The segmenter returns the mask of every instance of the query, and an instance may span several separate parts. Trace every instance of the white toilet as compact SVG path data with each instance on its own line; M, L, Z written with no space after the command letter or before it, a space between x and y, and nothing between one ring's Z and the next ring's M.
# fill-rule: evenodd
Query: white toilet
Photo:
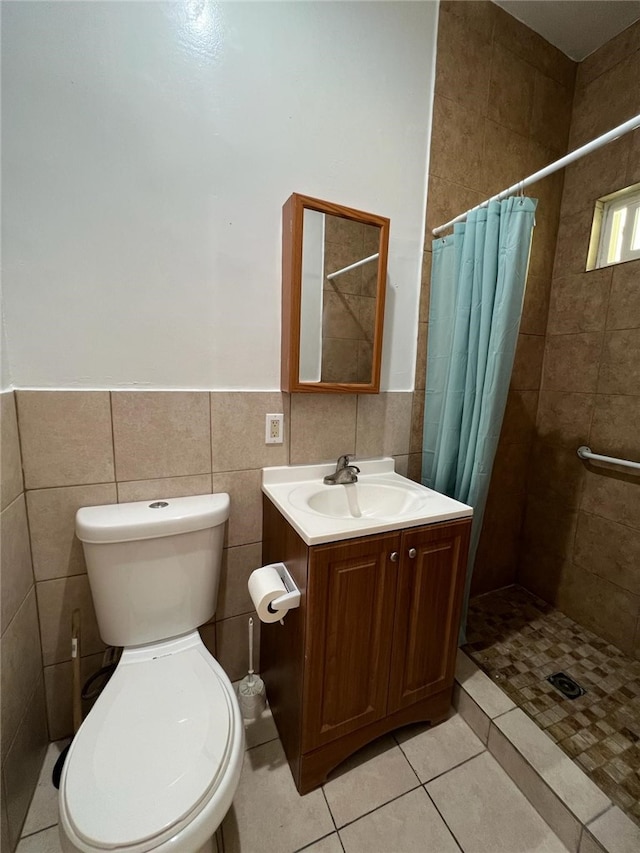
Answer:
M166 500L83 508L76 515L76 534L83 543L89 579L101 637L108 645L125 647L115 672L73 740L64 765L59 792L60 835L63 851L95 851L203 853L215 850L213 836L231 804L239 780L244 750L244 731L237 698L226 674L202 643L196 628L211 618L216 607L225 522L229 514L229 495L219 494Z

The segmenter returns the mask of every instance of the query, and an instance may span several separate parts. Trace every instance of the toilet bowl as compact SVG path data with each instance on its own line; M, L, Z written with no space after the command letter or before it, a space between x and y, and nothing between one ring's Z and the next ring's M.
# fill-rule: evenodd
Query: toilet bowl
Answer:
M215 850L213 836L230 806L240 777L244 748L244 730L237 698L227 675L205 647L195 627L213 616L220 568L224 525L229 509L228 495L212 495L168 501L86 508L78 512L76 530L83 543L100 632L107 644L125 646L118 666L74 738L65 761L59 789L59 831L63 852L96 851L204 853Z

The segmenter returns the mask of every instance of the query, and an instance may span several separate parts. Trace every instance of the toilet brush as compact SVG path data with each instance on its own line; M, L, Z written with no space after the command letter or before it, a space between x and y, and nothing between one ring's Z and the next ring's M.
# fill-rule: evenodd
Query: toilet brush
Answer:
M238 692L239 698L239 703L243 718L248 719L257 719L266 707L265 685L261 678L254 674L253 663L253 618L249 618L248 622L249 644L249 664L248 675L243 678L240 683Z

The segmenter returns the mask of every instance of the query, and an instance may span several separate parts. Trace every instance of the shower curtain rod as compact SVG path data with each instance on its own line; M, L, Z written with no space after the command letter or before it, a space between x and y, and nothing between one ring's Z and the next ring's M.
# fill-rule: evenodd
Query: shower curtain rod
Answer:
M433 229L432 234L436 237L456 223L465 219L470 212L487 206L491 201L503 199L516 192L520 191L534 183L552 174L586 155L633 130L640 128L640 114L623 123L597 138L589 142L519 182L466 211L445 224Z

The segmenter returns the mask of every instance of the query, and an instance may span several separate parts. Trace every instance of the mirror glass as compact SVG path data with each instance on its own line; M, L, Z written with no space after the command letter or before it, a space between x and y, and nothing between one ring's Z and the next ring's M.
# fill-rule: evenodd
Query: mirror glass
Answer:
M285 206L285 223L288 205L297 203L300 229L297 233L295 213L290 221L292 236L289 256L283 258L283 300L290 298L290 331L285 330L287 311L283 303L283 390L315 390L375 392L379 390L380 359L389 220L329 203L294 195ZM287 274L292 280L287 288ZM288 380L284 377L286 361Z

